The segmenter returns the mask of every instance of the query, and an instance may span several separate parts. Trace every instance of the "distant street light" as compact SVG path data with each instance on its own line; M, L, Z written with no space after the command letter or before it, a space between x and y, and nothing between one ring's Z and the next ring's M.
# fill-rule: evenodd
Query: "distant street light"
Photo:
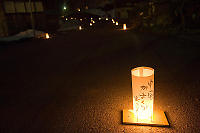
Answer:
M63 8L65 11L67 9L65 5Z

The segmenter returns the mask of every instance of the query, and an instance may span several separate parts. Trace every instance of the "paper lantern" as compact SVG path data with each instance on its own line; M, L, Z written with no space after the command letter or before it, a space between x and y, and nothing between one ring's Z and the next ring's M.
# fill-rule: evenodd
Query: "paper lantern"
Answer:
M101 18L98 19L101 20Z
M116 25L118 25L118 22L116 22Z
M108 20L108 18L105 19Z
M76 9L80 12L81 11L80 8L78 8Z
M91 26L94 24L90 23L90 27Z
M132 80L132 87L133 105L133 109L129 110L123 110L123 123L128 124L148 125L161 126L169 126L169 124L164 112L163 111L155 110L154 109L154 69L149 67L138 67L131 70Z
M127 29L126 24L123 24L123 30L126 30Z
M112 22L115 23L114 19L112 19Z
M82 19L79 20L82 21Z
M66 22L68 20L66 17Z
M79 30L82 30L82 28L83 27L79 26Z
M49 34L47 32L45 35L46 39L49 39Z

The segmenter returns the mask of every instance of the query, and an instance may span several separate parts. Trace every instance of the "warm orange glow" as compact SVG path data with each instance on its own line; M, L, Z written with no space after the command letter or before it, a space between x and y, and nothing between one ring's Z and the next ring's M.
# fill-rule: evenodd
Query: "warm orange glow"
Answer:
M112 19L112 22L115 23L114 19Z
M91 26L94 24L90 23L90 27Z
M118 22L116 22L116 25L118 25Z
M79 26L79 30L82 30L82 28L83 27Z
M108 20L108 18L105 19Z
M45 35L46 39L49 39L49 34L47 32Z
M76 9L80 12L81 11L80 8L78 8Z
M132 78L132 84L133 102L133 112L136 117L137 121L147 123L147 122L151 122L153 119L153 110L154 92L154 69L147 67L138 67L136 68L131 70Z
M79 20L82 21L82 19Z
M123 24L123 30L126 30L127 29L126 24Z

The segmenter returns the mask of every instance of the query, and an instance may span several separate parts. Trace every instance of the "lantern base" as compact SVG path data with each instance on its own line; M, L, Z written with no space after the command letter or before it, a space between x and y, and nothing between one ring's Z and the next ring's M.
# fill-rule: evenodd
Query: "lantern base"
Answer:
M169 123L165 114L164 111L159 110L155 111L154 112L153 117L153 121L149 122L143 122L137 121L136 116L134 114L131 110L123 110L123 116L122 116L123 118L122 123L125 124L141 125L154 126L161 126L168 127L169 125Z

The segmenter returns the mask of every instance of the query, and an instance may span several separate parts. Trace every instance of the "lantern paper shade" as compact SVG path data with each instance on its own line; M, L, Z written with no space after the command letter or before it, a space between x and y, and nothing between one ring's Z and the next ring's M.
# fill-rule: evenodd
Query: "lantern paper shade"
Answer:
M123 30L126 30L127 29L126 24L123 24Z
M154 71L152 68L146 67L139 67L137 68L136 68L131 71L132 79L132 84L133 102L133 111L138 121L143 121L148 122L152 121L153 117L153 109L154 91Z
M153 106L154 106L154 69L149 67L138 67L131 70L132 82L132 92L133 104L133 108L128 110L127 109L123 110L123 123L126 124L146 125L157 126L169 126L169 123L164 112L164 111L159 110L155 110Z
M118 22L116 22L116 25L118 25Z
M47 32L45 35L46 39L49 39L49 34Z

